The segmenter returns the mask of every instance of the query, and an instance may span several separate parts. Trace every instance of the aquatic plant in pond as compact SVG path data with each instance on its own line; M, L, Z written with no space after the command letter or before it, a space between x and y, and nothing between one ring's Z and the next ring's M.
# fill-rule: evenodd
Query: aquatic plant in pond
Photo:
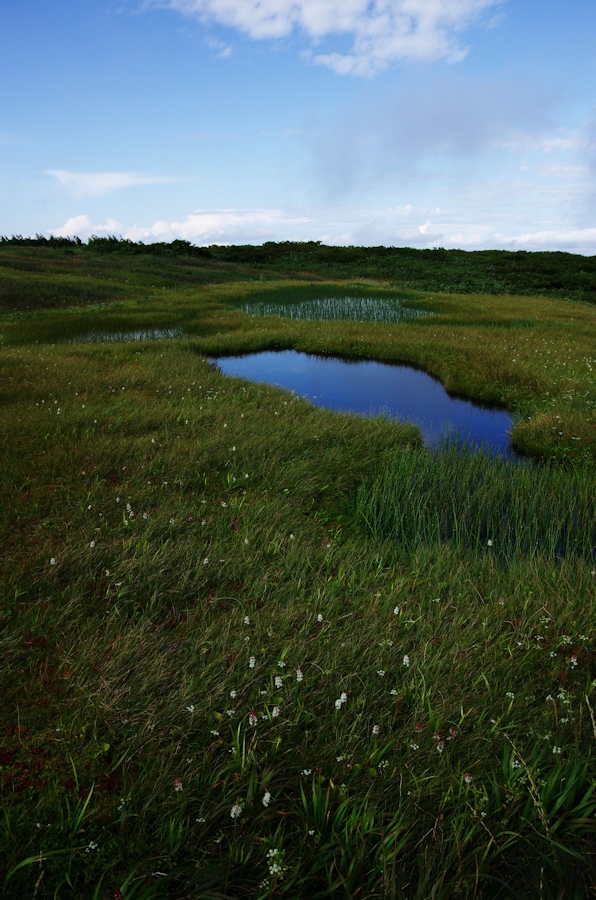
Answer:
M261 292L235 305L252 316L268 316L273 315L296 320L323 321L355 321L379 324L394 324L428 315L430 311L412 306L407 294L359 286L341 288L336 285L317 285L295 286Z
M92 331L73 336L68 339L68 343L94 343L117 342L130 342L148 340L154 340L173 339L182 337L185 334L181 328L146 328L144 329L109 331Z
M430 314L426 311L406 307L397 299L375 298L363 296L348 296L339 298L321 298L286 304L261 302L257 303L245 303L242 308L248 313L261 316L274 315L292 319L313 320L347 320L369 322L380 324L392 324Z

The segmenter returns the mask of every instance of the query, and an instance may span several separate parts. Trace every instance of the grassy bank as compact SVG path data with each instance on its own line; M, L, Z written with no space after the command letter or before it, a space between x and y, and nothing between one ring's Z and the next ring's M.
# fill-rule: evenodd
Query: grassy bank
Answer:
M265 284L237 283L131 296L101 310L33 311L3 318L0 359L2 586L1 866L6 896L125 898L521 897L580 898L594 894L596 682L593 623L596 581L589 544L594 498L591 358L595 310L563 301L416 295L435 317L394 325L301 321L254 317L233 307L249 298L261 303ZM583 443L569 441L568 464L523 475L465 455L442 462L423 452L416 428L385 420L333 415L276 389L222 377L204 354L273 346L418 361L456 388L509 403L524 430L538 417L577 416ZM87 328L131 329L157 323L184 326L188 339L99 345L55 343ZM426 511L461 486L456 517L477 524L465 532L395 529L396 510ZM536 522L545 540L517 544L509 555L475 526L501 503L525 538ZM559 553L547 539L559 521L574 552ZM549 424L543 446L550 458L566 448ZM403 482L418 474L417 492L403 495ZM530 499L542 508L528 520Z
M213 355L290 347L308 352L413 363L439 378L450 392L508 408L516 418L512 436L514 447L525 454L557 461L596 459L596 386L594 380L596 333L596 309L588 304L542 298L404 292L406 304L434 313L396 325L349 321L315 321L251 315L239 309L238 305L259 306L298 286L296 282L264 284L259 280L159 290L129 289L126 270L114 270L123 298L117 302L7 313L0 320L0 339L6 345L64 341L95 331L118 333L143 329L180 329L193 339L196 350ZM366 291L366 284L356 282L338 286L343 289Z

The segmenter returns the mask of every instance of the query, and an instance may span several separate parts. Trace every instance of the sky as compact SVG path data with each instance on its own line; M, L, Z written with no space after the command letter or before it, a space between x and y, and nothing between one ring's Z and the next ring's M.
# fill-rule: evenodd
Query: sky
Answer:
M0 0L0 235L115 235L148 242L182 238L199 245L311 239L338 245L385 245L427 248L565 250L594 256L596 247L596 0L51 0Z

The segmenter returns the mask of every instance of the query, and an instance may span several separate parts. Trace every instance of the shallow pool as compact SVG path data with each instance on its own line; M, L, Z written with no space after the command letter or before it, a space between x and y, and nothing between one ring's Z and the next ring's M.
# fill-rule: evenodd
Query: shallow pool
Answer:
M269 351L242 356L220 357L214 360L224 374L270 384L291 390L320 407L343 412L353 412L363 415L385 414L391 417L414 422L419 426L426 446L434 447L444 439L451 437L466 441L475 446L485 445L494 453L511 456L509 432L513 423L510 415L502 410L488 408L464 399L450 396L437 379L411 366L370 361L354 361L319 356L293 351Z

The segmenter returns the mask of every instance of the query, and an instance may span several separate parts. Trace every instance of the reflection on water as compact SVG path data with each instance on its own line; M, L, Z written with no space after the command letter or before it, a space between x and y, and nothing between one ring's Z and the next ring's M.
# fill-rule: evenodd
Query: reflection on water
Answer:
M403 301L395 297L339 296L337 297L322 297L290 302L255 301L242 304L240 308L253 316L276 315L292 319L311 320L349 320L382 324L397 324L403 321L429 315L427 311L404 306Z
M510 456L509 430L513 424L508 412L483 407L464 399L450 397L440 383L429 375L410 366L366 361L352 361L311 355L294 351L273 351L214 360L224 374L238 376L255 381L268 383L294 391L317 406L337 411L371 415L385 414L399 419L412 421L419 426L426 446L434 447L447 437L458 438L476 446L484 444L495 453Z
M184 333L180 328L176 328L160 329L155 328L151 329L141 329L125 331L120 331L100 332L96 331L78 335L68 339L68 343L98 343L124 341L124 342L176 338L182 337Z

